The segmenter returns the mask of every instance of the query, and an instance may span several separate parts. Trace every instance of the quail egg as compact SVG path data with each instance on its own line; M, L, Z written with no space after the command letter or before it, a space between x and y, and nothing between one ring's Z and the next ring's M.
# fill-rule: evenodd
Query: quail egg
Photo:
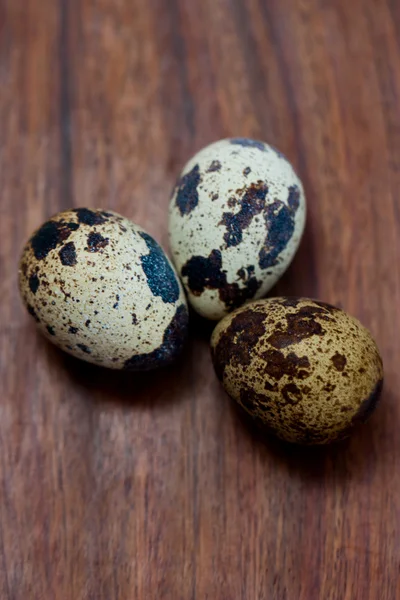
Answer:
M20 261L19 284L21 295L28 311L42 333L52 342L65 351L83 360L113 369L148 370L170 364L181 351L187 335L188 315L184 292L173 267L160 246L145 230L115 212L78 208L59 213L41 226L33 235L26 245Z
M169 236L174 263L186 289L190 304L201 315L210 319L217 320L249 300L262 297L269 291L288 267L296 252L304 229L306 213L306 203L302 184L288 160L278 151L266 143L245 138L232 138L216 142L199 151L185 166L173 192L169 216Z
M287 441L302 444L324 444L346 437L358 423L365 421L373 411L379 399L383 381L383 367L378 348L369 331L358 321L343 311L328 304L309 299L284 297L257 301L240 308L223 319L215 328L211 341L213 362L217 374L228 394L266 430Z

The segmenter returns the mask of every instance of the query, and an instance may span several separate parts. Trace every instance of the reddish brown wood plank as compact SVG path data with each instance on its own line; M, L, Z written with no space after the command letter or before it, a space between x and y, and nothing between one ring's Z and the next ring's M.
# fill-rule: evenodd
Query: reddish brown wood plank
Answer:
M400 595L400 443L399 439L400 273L400 9L394 0L191 0L4 0L0 4L0 180L1 186L0 251L0 372L2 387L0 410L0 599L121 600L162 599L293 600L392 600ZM381 408L367 426L343 446L313 451L262 443L241 421L217 383L210 363L207 336L196 322L187 353L169 373L131 377L99 372L60 354L39 338L19 303L16 281L17 257L28 234L47 216L70 205L110 207L139 222L167 246L166 212L171 188L183 162L201 146L227 135L251 136L268 140L290 156L305 184L309 207L307 231L299 253L275 292L314 296L339 305L361 319L377 338L385 362L386 386Z

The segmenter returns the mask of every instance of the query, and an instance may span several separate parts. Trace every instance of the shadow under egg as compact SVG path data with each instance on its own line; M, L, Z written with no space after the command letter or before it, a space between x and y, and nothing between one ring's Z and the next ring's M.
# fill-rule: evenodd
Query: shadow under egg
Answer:
M141 371L135 372L109 369L86 362L64 352L40 335L42 350L47 353L50 366L63 371L67 378L76 386L87 391L87 399L93 402L110 403L137 406L171 405L179 403L181 399L185 397L185 384L189 381L193 352L193 343L189 340L186 344L181 354L173 364L165 367L148 371Z

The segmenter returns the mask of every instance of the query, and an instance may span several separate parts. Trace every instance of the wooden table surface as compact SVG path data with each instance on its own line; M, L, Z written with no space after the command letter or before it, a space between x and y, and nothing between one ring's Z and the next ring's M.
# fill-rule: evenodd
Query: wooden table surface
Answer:
M400 597L400 2L390 0L0 0L0 268L1 325L0 368L0 600L394 600ZM310 209L305 237L295 261L275 290L276 294L307 295L342 306L370 328L382 351L386 375L384 396L376 415L348 442L326 449L302 450L272 441L264 443L242 422L216 380L210 360L207 328L195 321L187 352L169 372L129 377L94 369L62 354L39 337L19 301L16 279L18 255L27 237L47 216L73 205L116 209L148 229L166 247L169 193L181 167L193 153L209 142L231 135L265 139L280 148L292 160L304 182Z

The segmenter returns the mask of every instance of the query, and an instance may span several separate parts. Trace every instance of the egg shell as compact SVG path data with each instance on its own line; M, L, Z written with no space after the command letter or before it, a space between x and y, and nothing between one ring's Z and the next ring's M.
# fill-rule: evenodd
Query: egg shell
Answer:
M356 424L367 419L377 404L383 384L383 367L378 348L369 331L357 320L338 308L313 300L301 298L272 298L248 304L223 319L215 328L211 341L213 363L217 374L228 394L264 428L286 441L302 444L324 444L348 436Z
M80 208L59 213L41 226L26 245L20 261L19 280L20 292L29 313L36 322L39 329L50 341L65 351L85 361L113 369L148 370L169 364L178 356L185 342L188 326L188 314L184 292L172 265L161 248L150 235L140 227L115 212Z
M279 151L265 143L245 138L230 138L213 143L196 154L185 166L172 195L169 214L169 238L174 263L187 291L189 302L200 315L210 319L217 320L249 300L262 297L269 291L288 267L296 252L304 229L306 214L306 203L302 184L288 161Z

